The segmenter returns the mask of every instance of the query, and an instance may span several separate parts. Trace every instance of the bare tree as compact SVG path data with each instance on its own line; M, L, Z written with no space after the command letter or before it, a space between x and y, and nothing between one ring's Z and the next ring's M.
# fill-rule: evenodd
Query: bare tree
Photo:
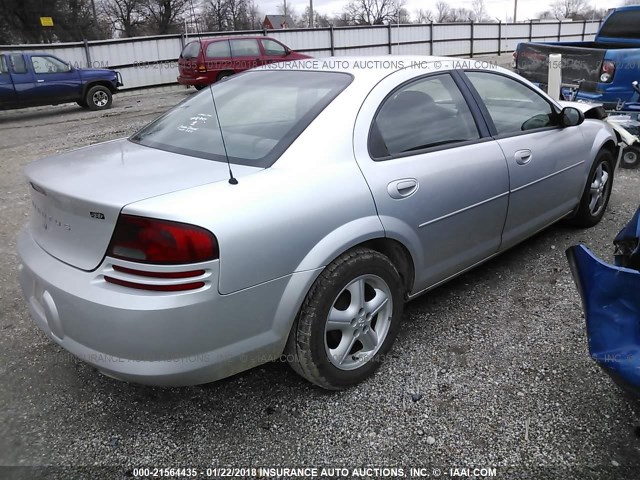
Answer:
M143 10L144 6L142 0L106 0L101 3L100 9L101 13L108 19L112 25L113 30L120 32L123 37L132 37L140 34L144 21Z
M297 22L297 13L292 5L287 0L283 0L283 2L279 5L278 9L279 13L285 17L289 17L294 23L294 25L286 25L290 28L295 27Z
M330 19L325 13L325 16L314 10L314 17L313 15L314 22L314 26L321 27L328 27L331 23ZM309 25L309 15L310 9L308 5L305 10L300 19L301 25L305 27Z
M578 15L583 14L589 7L588 0L556 0L551 6L551 10L556 18L561 19L572 19Z
M156 34L164 34L171 33L179 30L179 25L182 19L182 16L190 5L190 0L144 0L144 10L147 23L150 31Z
M484 0L473 0L472 3L473 20L476 22L483 22L488 20L487 10L485 5Z
M414 11L415 23L419 24L423 24L431 22L434 18L434 13L430 10L426 9L418 9Z
M345 6L344 11L348 18L350 23L358 25L380 25L397 21L400 11L404 5L404 0L352 0Z
M256 29L260 28L261 23L263 16L259 9L254 0L247 0L246 4L246 8L247 20L249 23L251 29Z
M228 30L227 5L226 0L209 0L205 3L204 10L204 19L207 30L212 31L223 31Z
M470 22L473 18L474 14L471 10L461 7L459 8L452 8L446 21L454 23L459 22Z
M448 19L451 11L451 7L446 1L440 0L435 5L436 10L435 15L435 22L440 23L446 22Z

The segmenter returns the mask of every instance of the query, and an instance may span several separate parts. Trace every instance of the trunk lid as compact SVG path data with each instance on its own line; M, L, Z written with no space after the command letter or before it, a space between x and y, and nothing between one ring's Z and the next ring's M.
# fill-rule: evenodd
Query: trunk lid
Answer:
M228 168L225 163L177 154L151 148L120 139L84 148L31 163L25 169L25 174L30 185L32 212L28 227L35 241L49 254L66 263L83 270L92 270L98 267L104 256L121 209L128 204L148 198L228 179ZM234 176L238 178L263 170L256 167L234 165Z
M564 83L573 83L577 80L584 79L580 90L594 92L600 76L600 72L606 51L605 49L579 47L556 44L528 43L522 43L518 49L516 73L531 81L546 84L548 80L549 54L562 54L562 79Z

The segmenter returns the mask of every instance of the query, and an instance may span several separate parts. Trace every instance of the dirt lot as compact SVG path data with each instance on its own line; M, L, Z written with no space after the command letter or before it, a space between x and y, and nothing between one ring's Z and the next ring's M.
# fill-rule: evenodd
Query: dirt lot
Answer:
M450 468L498 466L498 478L636 478L640 463L640 404L627 400L589 358L580 303L567 266L564 248L582 241L603 258L611 259L611 238L631 216L640 199L640 171L618 170L609 209L603 221L591 230L574 230L558 224L505 254L408 305L393 356L370 381L344 393L328 393L312 387L280 363L272 363L221 382L192 388L166 389L129 385L106 377L70 356L44 336L30 320L17 283L16 235L29 214L28 193L20 172L27 163L46 155L129 134L188 94L178 88L168 91L115 98L114 108L105 113L87 112L73 105L0 113L0 253L0 466L146 465L159 467L228 465L233 466L263 465L354 467L367 465L434 468L451 476ZM35 470L5 470L0 475L34 476ZM81 476L77 470L65 470L61 477Z

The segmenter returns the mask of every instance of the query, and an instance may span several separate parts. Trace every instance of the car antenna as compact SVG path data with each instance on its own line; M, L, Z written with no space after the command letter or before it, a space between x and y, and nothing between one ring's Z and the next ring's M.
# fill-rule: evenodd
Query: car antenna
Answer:
M229 184L234 185L238 185L238 180L234 176L232 172L231 165L223 132L222 126L220 120L214 95L211 83L208 87L212 98L215 116L220 132L221 138L229 173ZM206 63L206 56L203 47L201 35L193 4L193 0L190 0L190 9L192 18L195 24L196 32L198 36L198 41L200 44L200 49L203 53Z

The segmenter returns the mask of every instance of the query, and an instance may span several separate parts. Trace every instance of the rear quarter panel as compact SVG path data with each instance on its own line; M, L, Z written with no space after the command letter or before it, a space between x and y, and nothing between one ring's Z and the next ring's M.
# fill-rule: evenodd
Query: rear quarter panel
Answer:
M263 171L240 179L238 185L230 185L227 181L215 183L138 202L123 208L126 213L154 216L202 225L214 233L218 239L220 248L220 293L227 294L295 272L309 271L323 267L343 252L363 241L385 236L370 191L353 157L352 139L353 121L359 105L353 98L359 96L353 83L309 126L273 166Z

